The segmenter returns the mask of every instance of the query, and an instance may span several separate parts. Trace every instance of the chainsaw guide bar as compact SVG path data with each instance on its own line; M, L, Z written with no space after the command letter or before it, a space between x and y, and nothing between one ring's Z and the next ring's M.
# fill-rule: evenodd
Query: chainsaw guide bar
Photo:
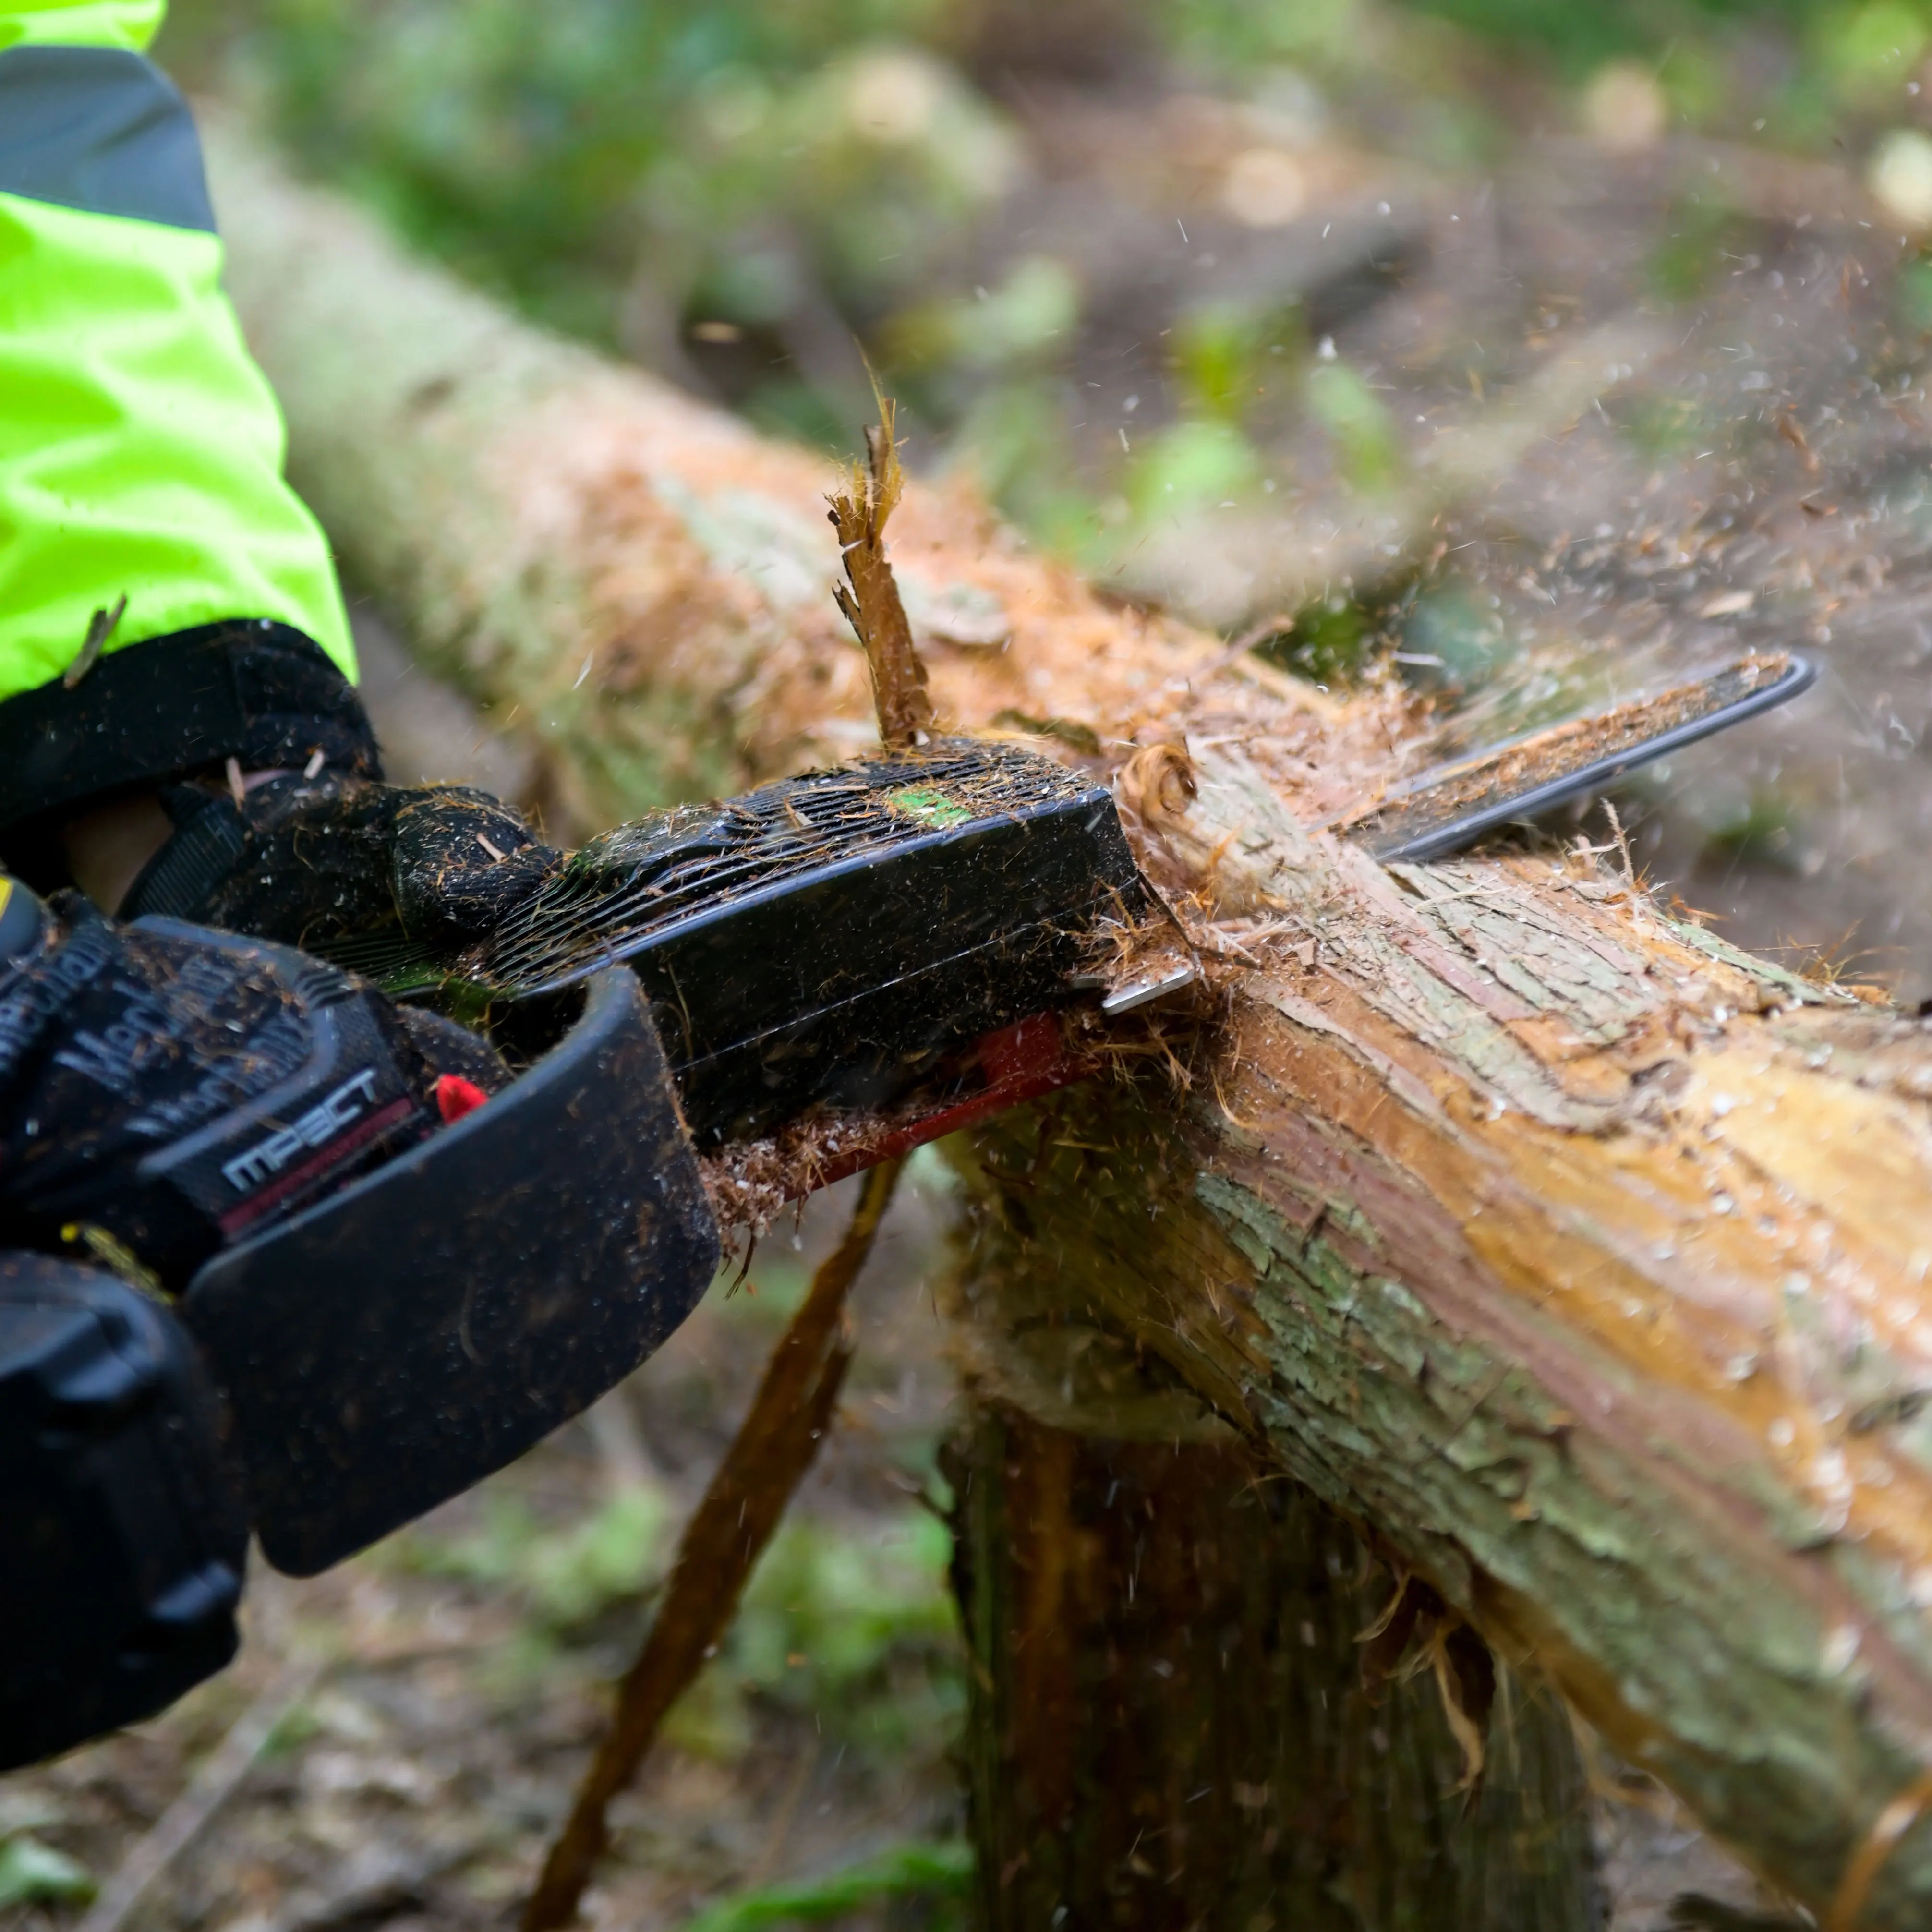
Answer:
M1811 661L1793 652L1746 656L1708 674L1618 705L1602 707L1435 766L1330 822L1329 828L1364 844L1382 862L1420 862L1447 856L1492 830L1602 788L1634 769L1791 700L1810 687L1818 674Z

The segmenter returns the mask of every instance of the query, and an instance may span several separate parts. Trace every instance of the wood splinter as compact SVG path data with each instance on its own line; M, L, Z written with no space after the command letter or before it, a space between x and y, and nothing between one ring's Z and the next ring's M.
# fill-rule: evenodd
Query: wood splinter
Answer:
M613 1715L521 1918L521 1932L553 1932L571 1923L608 1840L608 1807L634 1778L672 1706L695 1678L728 1630L743 1588L830 1427L854 1345L844 1318L847 1296L869 1254L904 1163L893 1160L870 1169L845 1237L815 1272L806 1296L773 1354L747 1415L685 1530L658 1612L636 1660L620 1685Z
M905 750L922 743L934 717L925 668L916 654L910 625L884 544L884 530L902 494L904 477L893 436L896 404L875 390L881 421L866 430L867 465L851 465L844 490L829 498L849 584L835 586L836 601L866 653L882 745L889 752Z

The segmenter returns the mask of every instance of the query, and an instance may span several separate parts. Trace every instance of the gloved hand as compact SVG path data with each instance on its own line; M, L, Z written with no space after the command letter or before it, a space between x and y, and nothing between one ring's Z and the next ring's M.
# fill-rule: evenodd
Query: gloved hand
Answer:
M127 1278L174 1292L215 1249L307 1204L416 1141L508 1078L500 1060L477 1036L435 1016L404 1011L344 972L280 948L162 921L130 928L107 920L71 893L44 908L22 887L0 884L0 1246L92 1256Z
M247 1470L201 1353L170 1306L208 1256L314 1203L474 1107L508 1077L490 1048L451 1022L404 1011L337 970L283 949L167 922L119 926L71 892L48 905L0 875L0 1540L20 1568L0 1597L0 1770L27 1762L156 1710L232 1657L248 1533Z
M314 644L282 625L235 621L208 626L106 656L73 682L62 680L0 703L0 868L47 890L72 882L123 919L156 914L244 932L359 964L444 950L482 932L533 888L556 861L518 813L483 793L456 787L397 788L383 784L375 736L355 691Z
M232 1658L248 1538L245 1505L224 1444L220 1404L187 1331L166 1307L104 1271L40 1255L0 1252L0 1545L10 1554L8 1586L0 1591L0 1772L47 1756L106 1730L150 1715Z
M444 949L482 935L532 893L560 861L561 855L539 842L520 814L484 792L458 786L397 787L331 773L310 780L291 772L254 786L238 803L227 790L184 783L164 788L160 801L176 830L135 880L120 909L124 918L162 914L319 950L338 960L374 968L414 949Z

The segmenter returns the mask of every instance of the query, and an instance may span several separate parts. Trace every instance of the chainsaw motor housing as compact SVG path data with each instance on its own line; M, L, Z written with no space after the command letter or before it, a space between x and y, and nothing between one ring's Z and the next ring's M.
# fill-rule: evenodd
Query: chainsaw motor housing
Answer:
M458 1010L537 1004L610 963L628 963L647 992L692 1136L704 1148L758 1136L816 1106L845 1113L882 1108L926 1078L950 1051L1079 998L1076 977L1102 922L1129 927L1154 908L1107 788L1054 760L1006 742L943 738L924 748L785 779L734 799L662 812L604 835L575 853L484 942L458 952L374 957L352 949L339 956L400 996L446 1001Z

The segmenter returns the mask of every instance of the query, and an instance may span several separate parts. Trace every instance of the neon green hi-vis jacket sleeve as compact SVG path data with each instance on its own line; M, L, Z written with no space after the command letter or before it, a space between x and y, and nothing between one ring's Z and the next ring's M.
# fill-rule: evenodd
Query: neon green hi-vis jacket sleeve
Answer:
M267 381L250 357L220 284L222 261L195 132L182 97L143 52L160 20L164 0L0 0L0 702L58 678L82 651L94 613L128 602L106 648L111 652L229 618L270 620L305 633L352 679L354 658L328 549L316 523L281 478L284 425Z

